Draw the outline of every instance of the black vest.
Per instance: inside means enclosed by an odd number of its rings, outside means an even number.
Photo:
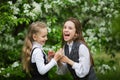
[[[47,73],[43,75],[41,75],[38,71],[36,64],[37,63],[32,63],[31,59],[32,57],[33,52],[37,47],[33,49],[31,53],[30,63],[31,71],[30,69],[31,79],[29,80],[49,80],[48,75],[48,73]],[[44,63],[47,64],[47,61],[45,57],[46,56],[43,52],[44,58]]]
[[[79,51],[78,53],[79,50],[80,42],[73,42],[72,48],[70,53],[69,54],[69,49],[67,44],[65,44],[65,49],[64,47],[65,54],[67,57],[75,62],[79,62]],[[67,66],[72,75],[74,79],[75,80],[97,80],[93,67],[92,65],[90,69],[90,70],[88,74],[89,75],[84,76],[86,77],[80,78],[76,75],[74,68],[73,70],[72,67],[72,66],[68,64],[67,65]]]

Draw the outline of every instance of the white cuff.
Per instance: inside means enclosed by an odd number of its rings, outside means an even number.
[[[53,62],[56,66],[57,64],[57,63],[53,57],[51,60],[51,62]]]
[[[78,66],[79,65],[75,62],[72,67],[74,69],[76,69]]]

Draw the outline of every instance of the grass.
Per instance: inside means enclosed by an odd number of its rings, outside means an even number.
[[[120,53],[116,53],[116,56],[114,58],[110,57],[112,56],[104,53],[100,53],[102,54],[98,54],[93,57],[94,58],[96,73],[99,80],[119,80],[120,72]],[[111,70],[107,70],[104,68],[105,73],[103,74],[99,71],[101,70],[98,70],[99,67],[103,65],[104,64],[105,64],[109,66],[110,66]],[[113,68],[114,66],[116,69],[115,71]]]

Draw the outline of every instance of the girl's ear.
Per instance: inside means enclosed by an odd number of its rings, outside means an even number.
[[[74,37],[77,38],[78,36],[77,32]]]
[[[74,36],[74,38],[75,40],[78,36],[77,32]]]
[[[37,35],[36,34],[32,34],[34,35],[32,36],[34,41],[37,40]]]

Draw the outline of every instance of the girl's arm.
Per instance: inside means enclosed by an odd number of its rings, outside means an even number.
[[[81,78],[86,76],[88,74],[90,67],[90,56],[89,51],[87,47],[85,45],[81,44],[79,48],[79,63],[72,61],[72,60],[65,56],[62,58],[62,61],[66,63],[70,64],[75,71],[77,76]]]
[[[44,64],[44,57],[43,59],[44,56],[41,49],[37,48],[35,49],[33,54],[35,55],[33,55],[37,68],[38,68],[38,72],[42,75],[44,75],[46,73],[53,67],[57,64],[57,60],[62,56],[59,54],[58,53],[55,57],[54,55],[54,59],[53,57],[48,64]]]

